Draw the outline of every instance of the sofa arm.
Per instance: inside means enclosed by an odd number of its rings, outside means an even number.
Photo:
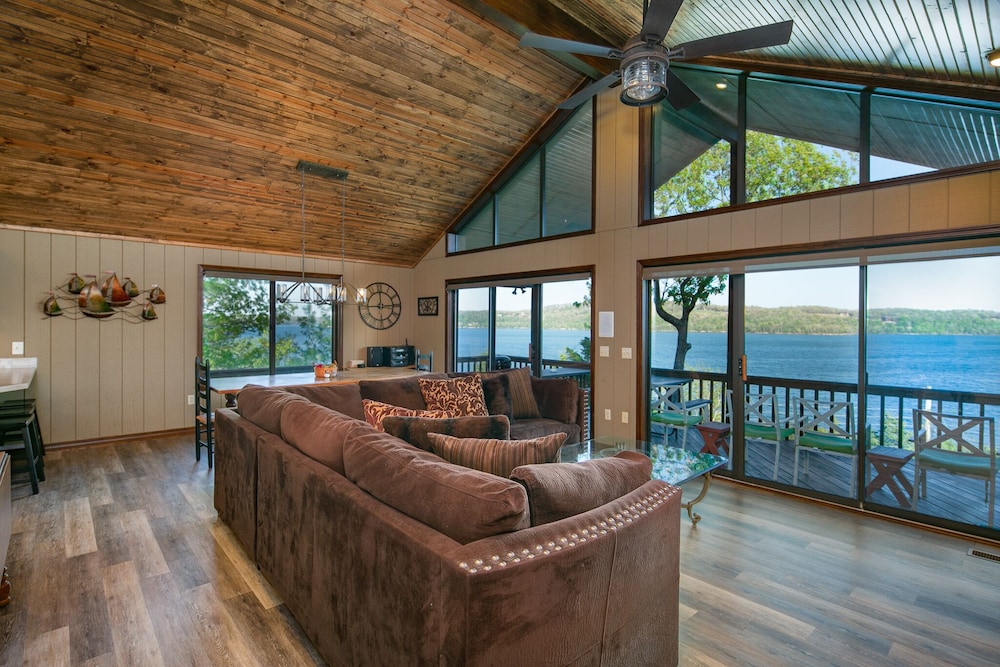
[[[653,479],[632,492],[591,511],[551,523],[462,545],[449,553],[444,574],[443,613],[448,626],[444,634],[443,663],[473,665],[520,664],[525,656],[545,656],[545,664],[677,664],[680,512],[681,490]]]

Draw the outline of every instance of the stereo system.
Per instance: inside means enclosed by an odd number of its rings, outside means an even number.
[[[367,356],[366,365],[369,367],[402,367],[415,365],[416,361],[415,346],[369,346],[367,349]]]

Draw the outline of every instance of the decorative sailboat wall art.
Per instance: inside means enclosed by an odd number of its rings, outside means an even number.
[[[99,286],[96,274],[84,274],[72,273],[66,282],[49,292],[42,306],[43,314],[52,317],[68,314],[72,320],[83,316],[100,319],[107,319],[117,315],[129,321],[140,322],[158,319],[155,306],[166,303],[165,291],[154,283],[148,290],[141,290],[129,276],[120,281],[115,271],[105,271],[104,281]]]

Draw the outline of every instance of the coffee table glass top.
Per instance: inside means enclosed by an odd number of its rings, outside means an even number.
[[[606,436],[563,447],[560,453],[560,462],[579,462],[612,456],[623,450],[634,450],[649,456],[653,464],[652,478],[674,485],[680,485],[726,465],[728,461],[727,457],[705,453],[698,453],[657,443],[651,443],[644,441]]]

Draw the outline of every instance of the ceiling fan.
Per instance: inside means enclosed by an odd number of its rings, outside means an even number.
[[[670,48],[664,47],[662,43],[684,0],[651,0],[646,8],[641,32],[628,40],[622,49],[606,47],[527,32],[520,40],[520,46],[621,60],[620,68],[572,95],[558,106],[562,109],[573,109],[605,89],[622,82],[621,102],[631,106],[649,106],[666,98],[674,108],[681,109],[698,101],[698,96],[669,69],[669,60],[686,60],[770,46],[785,44],[789,41],[793,24],[791,20],[691,41]]]

